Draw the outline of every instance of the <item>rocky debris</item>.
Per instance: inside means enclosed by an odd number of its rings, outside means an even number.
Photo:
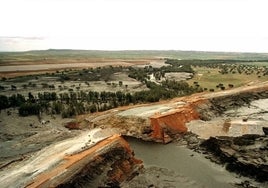
[[[250,182],[246,180],[247,181],[243,181],[240,183],[236,183],[236,187],[241,188],[258,188],[256,186],[251,184]]]
[[[35,132],[27,132],[29,133],[25,133],[18,135],[16,135],[8,133],[0,133],[0,141],[3,142],[14,140],[15,138],[18,139],[22,139],[26,137],[29,137],[37,133]]]
[[[69,122],[67,123],[63,126],[71,130],[76,130],[81,129],[81,127],[79,123],[75,122]]]
[[[208,121],[216,117],[217,117],[218,113],[216,110],[216,112],[213,110],[211,109],[214,109],[213,104],[211,102],[207,101],[201,104],[196,107],[196,110],[199,114],[199,118],[204,121]]]
[[[262,127],[263,131],[265,135],[268,135],[268,127]]]
[[[111,113],[108,117],[106,113],[106,112],[102,115],[101,115],[96,118],[89,119],[87,120],[89,125],[94,128],[99,127],[103,129],[112,128],[118,130],[117,133],[127,136],[131,136],[145,140],[152,140],[149,136],[152,131],[148,118],[137,117],[131,116],[127,116],[115,115]]]
[[[260,90],[253,91],[255,90],[243,91],[231,94],[222,95],[208,98],[208,102],[197,106],[197,111],[199,112],[200,118],[201,120],[205,120],[206,121],[211,120],[211,119],[221,115],[226,111],[232,109],[236,107],[240,107],[246,105],[250,106],[250,102],[251,102],[255,100],[268,98],[268,91],[264,89],[262,90],[258,89]]]
[[[180,146],[185,146],[192,150],[197,151],[195,152],[199,152],[199,145],[205,140],[200,138],[199,139],[198,135],[195,134],[191,132],[185,132],[187,133],[177,134],[172,137],[174,142]]]
[[[226,169],[230,171],[235,172],[244,176],[248,176],[256,179],[257,181],[262,182],[268,181],[268,135],[244,135],[239,137],[212,137],[202,142],[201,146],[204,150],[209,152],[211,155],[207,156],[213,161],[222,164],[226,164]]]
[[[231,126],[231,119],[229,118],[224,121],[222,130],[226,133],[228,133]]]

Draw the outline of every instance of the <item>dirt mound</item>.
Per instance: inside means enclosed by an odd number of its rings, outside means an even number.
[[[192,107],[196,105],[191,104],[179,109],[172,112],[160,115],[157,115],[150,117],[152,129],[152,133],[151,136],[154,140],[166,143],[172,140],[172,138],[171,140],[172,135],[179,133],[185,133],[187,130],[186,123],[199,118],[199,113],[198,115],[197,111]]]
[[[118,133],[123,134],[121,135],[131,136],[144,139],[144,140],[148,139],[147,133],[151,132],[149,121],[150,120],[139,117],[129,116],[112,115],[106,116],[108,115],[103,115],[103,117],[99,116],[98,119],[94,119],[89,121],[90,126],[93,127],[99,127],[103,129],[110,128],[112,128],[118,130]]]

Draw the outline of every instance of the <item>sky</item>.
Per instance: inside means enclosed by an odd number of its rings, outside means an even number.
[[[268,13],[267,9],[268,5],[268,0],[1,0],[0,5],[1,9],[0,14],[0,51],[19,51],[53,49],[75,49],[98,50],[184,50],[207,51],[246,52],[264,52],[268,53],[268,25],[267,23]]]

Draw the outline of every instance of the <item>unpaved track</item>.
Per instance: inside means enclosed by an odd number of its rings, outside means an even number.
[[[76,137],[56,143],[50,146],[45,148],[33,155],[28,160],[20,162],[15,165],[4,171],[0,172],[0,188],[9,187],[23,187],[35,177],[39,174],[47,171],[63,161],[63,160],[67,160],[69,155],[83,151],[83,149],[93,147],[97,143],[109,137],[115,133],[111,130],[106,130],[104,131],[100,129],[92,129],[94,130],[87,131]]]

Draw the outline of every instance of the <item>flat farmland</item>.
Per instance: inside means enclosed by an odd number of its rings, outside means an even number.
[[[215,68],[199,67],[195,67],[194,69],[195,73],[194,77],[191,79],[187,81],[190,85],[194,85],[194,82],[197,82],[202,88],[213,89],[221,89],[216,87],[219,83],[223,84],[227,89],[229,84],[233,84],[235,88],[236,87],[239,87],[245,85],[257,83],[265,81],[267,81],[267,76],[261,76],[256,74],[255,72],[249,75],[243,74],[237,74],[239,73],[234,74],[230,73],[226,74],[221,74],[219,73],[220,69]]]
[[[48,72],[49,73],[54,72],[58,70],[71,69],[83,69],[100,67],[109,66],[121,66],[126,67],[138,65],[145,65],[149,64],[153,60],[149,59],[132,60],[110,59],[98,59],[92,58],[94,59],[80,59],[56,60],[24,61],[20,61],[5,63],[1,64],[0,69],[0,77],[6,77],[8,78],[12,77],[28,75],[33,74],[39,74]],[[154,62],[158,63],[158,61]]]

